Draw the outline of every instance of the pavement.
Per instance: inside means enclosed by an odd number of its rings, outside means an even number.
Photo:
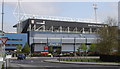
[[[92,57],[94,56],[91,56],[87,57],[59,57],[62,58],[101,58],[97,56]],[[28,58],[60,58],[58,57],[25,57]],[[11,57],[13,58],[9,58],[12,59],[17,59],[17,57]]]
[[[102,65],[115,66],[120,66],[120,63],[106,63],[94,62],[80,62],[68,61],[60,61],[56,59],[52,59],[50,60],[44,60],[44,62],[59,63],[68,64],[78,64],[82,65],[80,64],[85,65]]]
[[[0,69],[2,68],[3,61],[0,61]]]

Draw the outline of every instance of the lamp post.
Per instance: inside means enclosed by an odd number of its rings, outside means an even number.
[[[3,29],[4,17],[4,0],[2,0],[2,32],[3,34]]]
[[[30,40],[32,40],[31,36],[32,38],[31,33],[31,23],[29,23],[29,35],[30,47],[30,59],[31,57],[31,52],[32,48],[31,50],[32,45],[32,41]]]
[[[76,56],[75,50],[76,42],[76,37],[74,37],[74,56]]]
[[[87,39],[84,35],[85,41],[86,46],[87,44]]]
[[[48,47],[48,36],[47,39],[47,44],[46,44]]]
[[[42,47],[43,46],[44,49],[44,46],[42,44],[42,40],[41,42],[40,40],[41,46]],[[43,50],[43,51],[44,51],[45,50]]]
[[[60,53],[59,53],[59,62],[60,62],[60,54],[61,54],[61,50],[60,50]],[[62,46],[62,37],[61,37],[61,43],[60,43],[61,45],[60,46]],[[61,49],[61,48],[60,49]]]
[[[87,39],[84,35],[85,40],[85,44],[87,48]],[[87,49],[84,51],[87,53]],[[88,54],[86,54],[86,55],[87,55]]]
[[[94,13],[95,16],[95,20],[97,24],[97,14],[96,10],[98,9],[97,6],[98,5],[94,3],[93,6],[95,14]]]

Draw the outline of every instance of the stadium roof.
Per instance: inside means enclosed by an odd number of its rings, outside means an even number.
[[[49,20],[62,21],[74,22],[78,22],[91,23],[96,23],[96,21],[93,19],[86,19],[76,18],[64,17],[51,16],[33,16],[29,18],[42,19]],[[101,24],[103,22],[98,21],[97,20],[97,24]]]
[[[101,24],[103,23],[99,21],[99,20],[98,18],[96,23],[96,20],[92,18],[91,19],[83,18],[85,19],[80,18],[76,18],[66,17],[52,16],[44,16],[31,14],[24,14],[20,13],[21,15],[23,16],[19,19],[23,21],[24,20],[28,19],[29,18],[30,18],[34,19],[32,18],[37,19],[41,19],[50,20],[61,21],[74,22],[79,22],[90,23],[94,23]],[[14,14],[18,14],[18,13],[14,13]]]

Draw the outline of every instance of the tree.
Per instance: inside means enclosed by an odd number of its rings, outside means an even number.
[[[87,47],[85,43],[82,43],[81,47],[79,48],[83,50],[83,53],[84,51],[86,56],[87,52]]]
[[[95,43],[91,43],[91,44],[89,48],[90,53],[91,52],[95,52],[96,47]]]
[[[22,51],[22,47],[23,46],[19,45],[17,47],[17,52],[21,52]]]
[[[84,44],[86,43],[82,43],[82,46],[79,48],[82,49],[85,53],[87,49],[87,46]]]
[[[118,31],[118,53],[116,53],[120,55],[120,45],[119,47],[120,43],[120,28]]]
[[[53,53],[53,46],[49,46],[48,52],[49,51],[51,53]]]
[[[109,55],[112,54],[113,51],[118,49],[118,38],[117,40],[118,32],[118,27],[116,26],[112,26],[115,24],[112,24],[116,22],[114,19],[110,18],[109,17],[107,21],[106,21],[108,25],[104,25],[106,26],[100,28],[97,34],[99,35],[99,37],[97,41],[97,51],[101,54],[105,54]]]
[[[80,52],[80,48],[81,50],[80,45],[77,50],[78,50],[79,54]]]
[[[22,50],[23,53],[29,54],[30,52],[30,46],[27,42],[24,46],[24,48]]]
[[[61,49],[58,47],[56,50],[57,54],[60,54],[61,53]]]

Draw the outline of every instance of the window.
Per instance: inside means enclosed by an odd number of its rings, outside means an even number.
[[[22,47],[22,44],[5,44],[5,46],[16,46],[21,45]]]
[[[7,39],[10,41],[22,41],[22,39]]]

